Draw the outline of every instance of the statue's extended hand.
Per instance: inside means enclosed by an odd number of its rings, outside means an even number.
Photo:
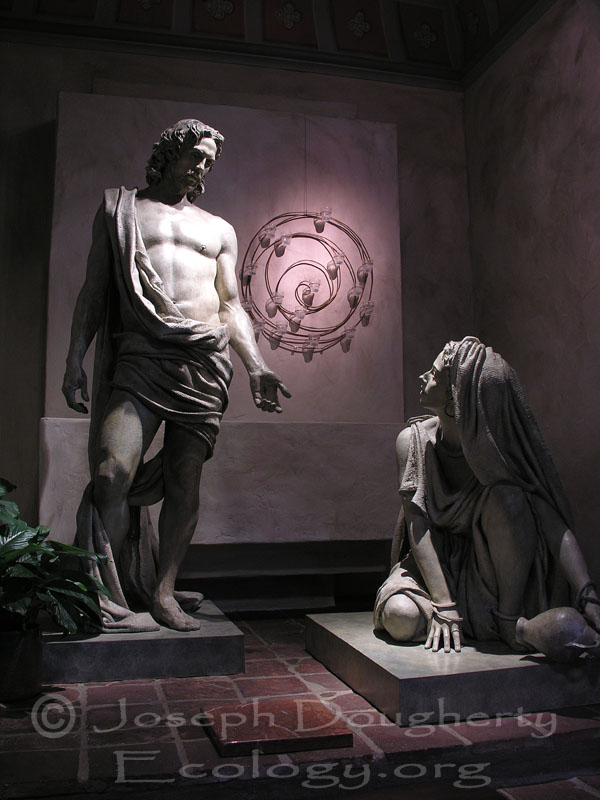
[[[457,653],[461,651],[461,644],[460,623],[462,620],[456,609],[444,611],[442,614],[434,612],[426,641],[424,647],[438,653],[443,642],[443,652],[450,653],[452,645]]]
[[[88,408],[82,403],[76,401],[76,393],[79,389],[83,401],[89,402],[89,397],[87,389],[87,377],[85,372],[80,365],[68,365],[63,380],[62,391],[69,407],[80,413],[84,414],[88,414]]]
[[[282,409],[279,403],[277,392],[278,389],[285,398],[290,398],[291,394],[277,375],[270,370],[267,369],[249,374],[250,386],[256,407],[268,412],[272,412],[281,413]]]

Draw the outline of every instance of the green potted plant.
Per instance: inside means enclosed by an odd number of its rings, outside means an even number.
[[[108,595],[107,589],[88,573],[72,565],[81,559],[100,561],[107,558],[79,548],[46,539],[51,530],[44,526],[32,527],[20,519],[18,506],[4,497],[15,488],[9,481],[0,478],[0,701],[13,700],[39,693],[41,686],[41,653],[42,645],[38,620],[40,613],[46,612],[61,630],[67,633],[75,633],[100,620],[100,610],[95,597],[99,594]]]

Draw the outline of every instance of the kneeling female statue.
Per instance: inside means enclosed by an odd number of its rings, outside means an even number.
[[[559,478],[535,419],[525,401],[516,373],[499,355],[472,336],[457,342],[449,342],[421,378],[420,403],[435,415],[412,418],[396,440],[400,490],[403,504],[394,536],[392,572],[378,591],[374,616],[376,630],[385,630],[397,641],[425,641],[425,648],[460,651],[463,639],[502,640],[517,652],[529,649],[516,627],[519,616],[530,618],[555,607],[574,605],[583,616],[582,624],[597,643],[600,630],[600,603],[571,527],[569,507]]]

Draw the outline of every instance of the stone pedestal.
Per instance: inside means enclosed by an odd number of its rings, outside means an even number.
[[[400,644],[385,635],[376,635],[373,631],[371,612],[310,615],[306,619],[306,649],[354,690],[400,725],[455,723],[460,719],[481,719],[600,702],[600,670],[597,660],[583,659],[568,665],[551,662],[542,655],[523,655],[514,653],[500,643],[477,643],[477,647],[466,645],[460,653],[432,653],[419,644]]]
[[[202,621],[202,627],[199,631],[181,632],[162,627],[157,632],[106,634],[83,636],[66,636],[46,632],[43,637],[42,680],[43,684],[88,682],[156,678],[235,674],[244,672],[243,634],[212,602],[205,600],[194,616]]]

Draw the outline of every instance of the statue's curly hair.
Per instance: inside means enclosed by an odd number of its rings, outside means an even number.
[[[224,139],[223,135],[217,130],[196,119],[187,119],[179,121],[163,131],[158,142],[154,143],[151,155],[146,165],[146,179],[149,186],[161,181],[167,163],[178,158],[184,145],[189,144],[195,145],[205,138],[212,138],[216,145],[216,153],[215,160],[221,155]],[[205,189],[205,183],[203,178],[196,189],[186,194],[191,203],[198,195],[203,193]]]

